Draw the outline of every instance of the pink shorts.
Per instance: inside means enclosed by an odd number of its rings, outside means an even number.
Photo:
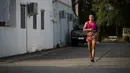
[[[96,36],[94,35],[87,35],[87,37],[86,41],[96,39]]]

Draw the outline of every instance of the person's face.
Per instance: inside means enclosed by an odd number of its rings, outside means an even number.
[[[93,15],[89,15],[89,19],[90,21],[94,20],[94,19]]]

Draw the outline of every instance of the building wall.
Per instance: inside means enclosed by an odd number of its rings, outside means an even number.
[[[68,6],[67,3],[69,3],[69,0],[65,1],[59,1],[55,3],[52,3],[52,0],[11,0],[10,13],[10,19],[7,24],[8,24],[9,27],[0,27],[0,57],[12,56],[13,55],[23,54],[29,52],[33,52],[37,50],[51,49],[52,48],[56,46],[59,42],[65,45],[67,45],[70,40],[68,40],[70,36],[70,33],[73,28],[73,21],[68,21],[67,14],[73,14],[73,13],[70,3]],[[38,7],[37,24],[37,29],[33,29],[33,19],[32,15],[31,17],[27,15],[26,18],[26,27],[25,29],[21,28],[21,15],[20,4],[27,4],[31,2],[36,2],[38,3]],[[45,10],[45,23],[44,25],[45,29],[43,30],[41,30],[41,11],[42,9]],[[63,10],[66,11],[66,18],[62,19],[59,18],[59,12]]]
[[[58,0],[60,1],[70,6],[71,6],[72,2],[71,4],[71,0]]]
[[[9,27],[0,27],[0,57],[4,57],[14,55],[27,53],[25,52],[33,52],[37,50],[48,49],[53,48],[53,24],[51,20],[52,20],[53,13],[52,0],[11,0],[11,8],[10,6],[11,14],[11,19],[8,24],[9,24]],[[31,2],[36,2],[38,3],[38,7],[37,24],[37,29],[33,29],[33,19],[32,17],[26,16],[27,20],[26,19],[27,28],[23,29],[21,28],[20,17],[20,4],[26,4]],[[43,30],[41,30],[41,17],[40,10],[43,9],[45,10],[45,29]]]
[[[29,51],[33,51],[37,48],[42,49],[42,48],[44,49],[53,48],[53,24],[51,20],[52,18],[53,13],[52,15],[53,10],[52,5],[52,0],[23,0],[24,3],[35,2],[39,3],[38,4],[38,8],[37,23],[38,25],[36,30],[34,29],[33,28],[33,17],[27,17],[27,34],[28,32],[27,37],[27,50]],[[45,29],[43,30],[41,30],[41,14],[40,12],[43,8],[45,11]],[[18,15],[20,15],[19,13]]]
[[[54,24],[54,46],[58,45],[56,44],[62,44],[60,45],[65,46],[69,44],[70,42],[70,33],[73,28],[73,21],[69,21],[68,16],[67,18],[67,14],[74,14],[70,5],[67,5],[68,1],[65,2],[65,0],[63,2],[59,1],[58,1],[52,5],[55,5],[53,6],[54,8],[54,18],[56,21]],[[62,11],[63,9],[66,13],[66,17],[62,19],[58,17],[61,17],[59,16],[59,12]]]
[[[17,1],[13,0],[11,2],[10,11],[11,9],[10,14],[10,21],[8,21],[7,25],[8,23],[9,27],[0,27],[0,43],[1,41],[0,46],[1,44],[0,49],[0,57],[8,56],[18,54],[25,53],[26,51],[24,45],[25,44],[20,43],[22,44],[18,43],[20,42],[20,39],[22,39],[23,42],[24,40],[24,35],[22,35],[22,38],[19,39],[18,37],[20,36],[18,35],[20,32],[19,28],[17,27],[16,20],[16,2]],[[22,46],[20,48],[19,44],[20,45]]]

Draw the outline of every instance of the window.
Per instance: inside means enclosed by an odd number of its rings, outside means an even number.
[[[21,4],[21,28],[25,28],[25,12],[26,6]]]
[[[33,29],[37,29],[37,15],[33,15]]]
[[[66,12],[62,10],[62,11],[59,12],[59,18],[61,19],[62,18],[66,18]]]
[[[73,19],[73,14],[69,14],[69,21],[72,21]]]
[[[44,14],[45,10],[41,10],[41,29],[44,30]]]

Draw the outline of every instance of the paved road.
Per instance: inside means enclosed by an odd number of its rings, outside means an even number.
[[[96,55],[96,59],[95,57],[96,62],[92,63],[91,61],[90,63],[88,52],[86,47],[70,47],[59,49],[61,50],[54,51],[48,54],[45,54],[41,53],[33,57],[27,58],[25,60],[9,63],[2,63],[0,64],[1,68],[0,69],[0,73],[130,73],[130,52],[130,44],[126,43],[125,44],[121,43],[116,43],[118,44],[97,44]]]

